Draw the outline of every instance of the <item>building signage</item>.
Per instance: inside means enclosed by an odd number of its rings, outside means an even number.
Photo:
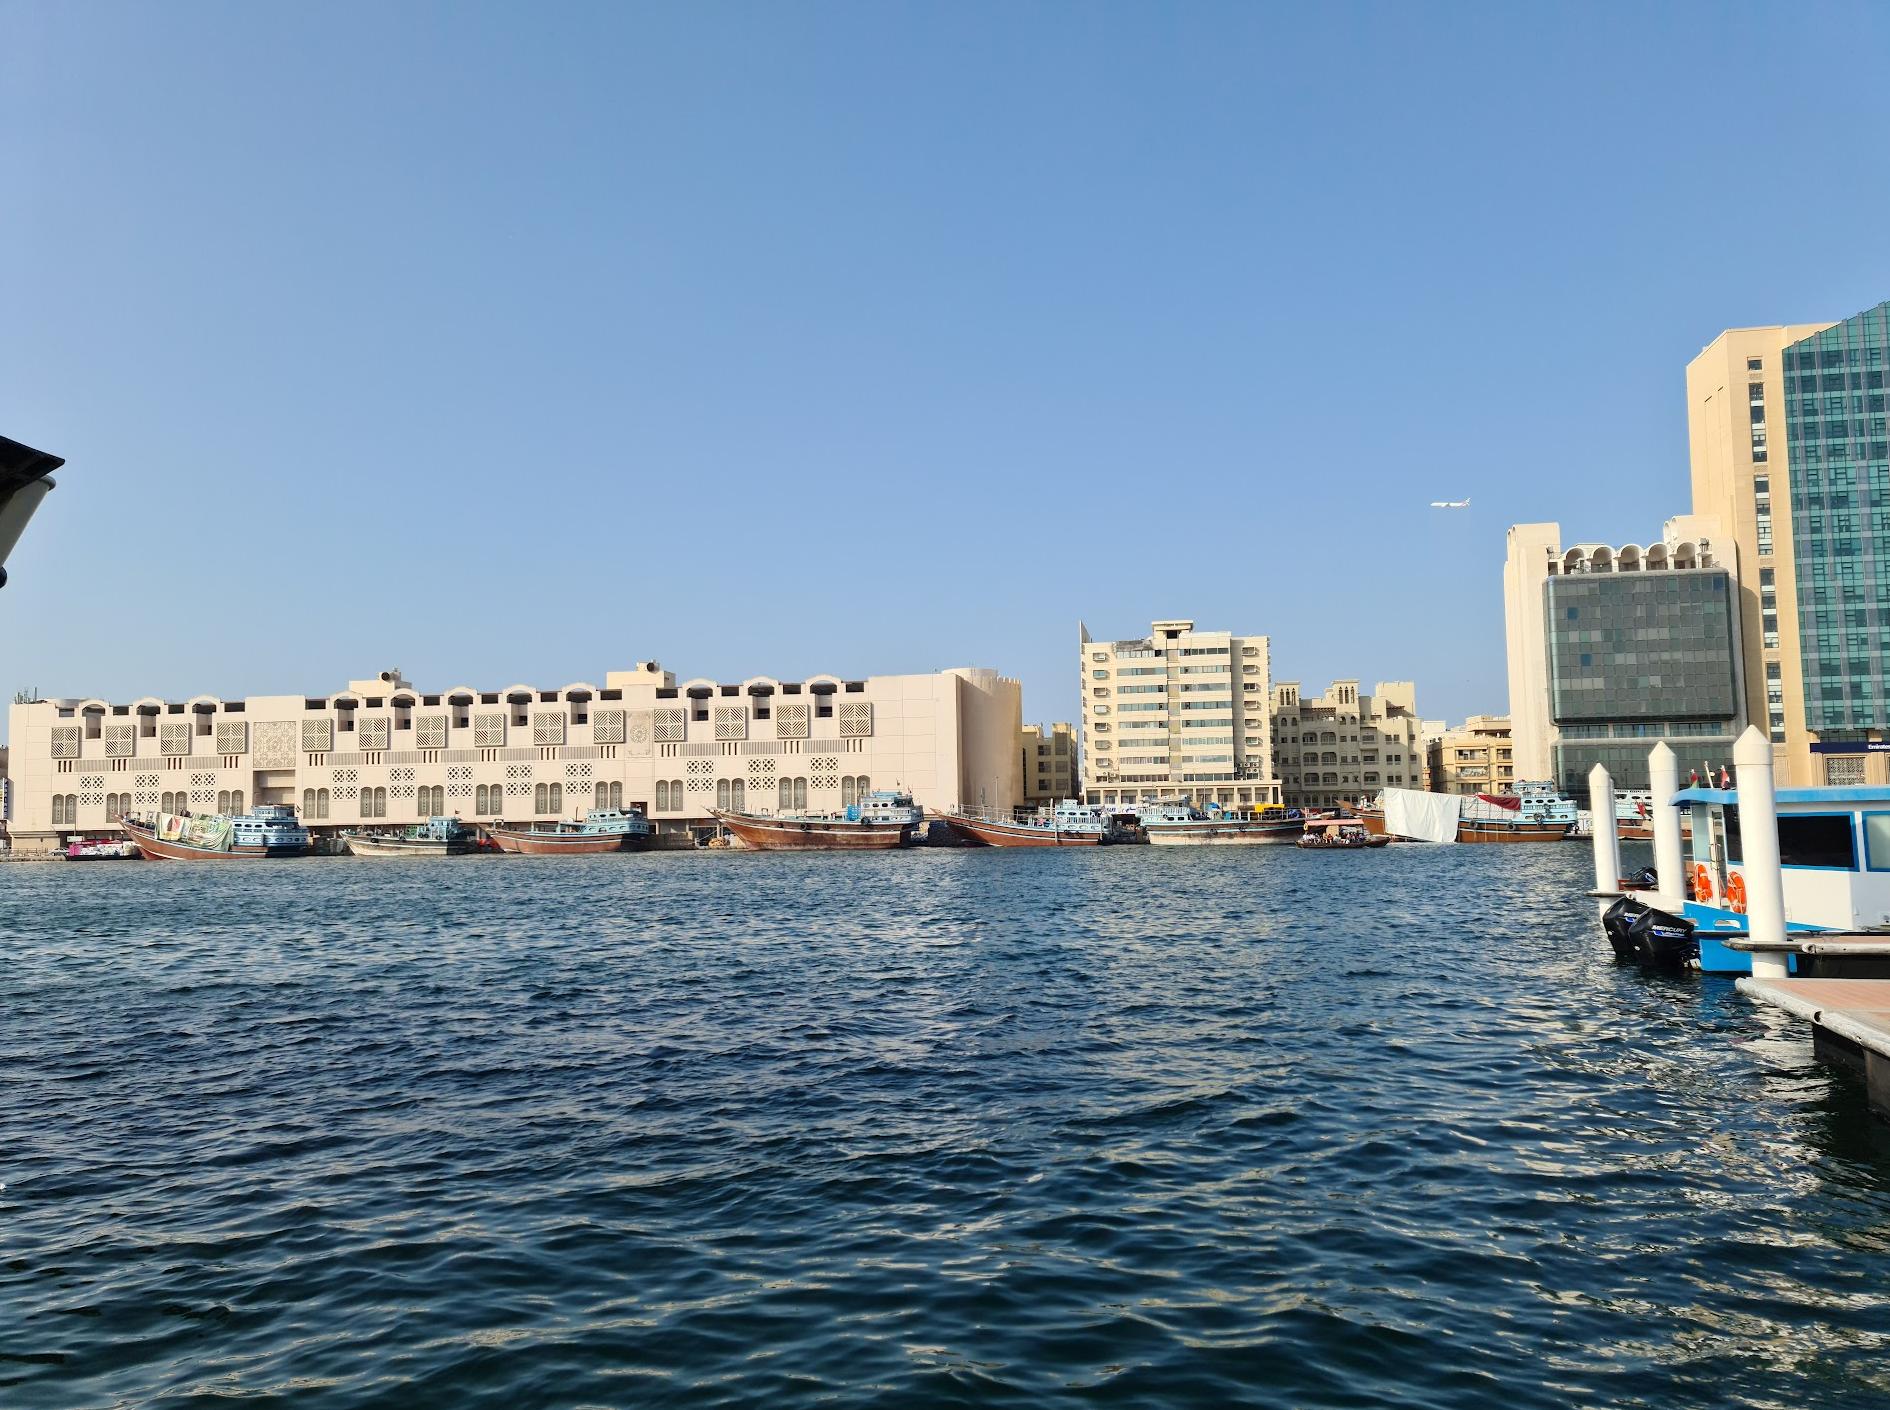
[[[1830,754],[1890,753],[1890,740],[1857,740],[1853,741],[1814,741],[1809,745],[1812,753]]]

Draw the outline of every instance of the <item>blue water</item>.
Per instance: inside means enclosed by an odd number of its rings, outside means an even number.
[[[1755,1010],[1725,980],[1655,979],[1613,967],[1592,920],[1586,850],[1575,846],[1302,854],[1292,850],[925,851],[883,856],[712,855],[0,867],[0,1406],[600,1406],[1881,1406],[1890,1394],[1890,1142],[1854,1087],[1814,1063],[1802,1027]]]

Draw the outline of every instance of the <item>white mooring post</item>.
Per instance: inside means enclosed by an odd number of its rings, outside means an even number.
[[[1614,792],[1611,776],[1605,766],[1597,763],[1589,773],[1589,794],[1595,873],[1595,889],[1597,893],[1617,894],[1620,890],[1621,875],[1618,830]]]
[[[1685,873],[1679,812],[1672,802],[1678,790],[1678,759],[1670,746],[1662,741],[1649,754],[1649,769],[1655,861],[1661,896],[1673,903],[1673,910],[1677,914],[1685,896]]]
[[[1735,744],[1734,759],[1749,937],[1756,943],[1782,944],[1787,937],[1771,744],[1757,728],[1750,725]],[[1789,960],[1782,951],[1754,952],[1752,973],[1755,978],[1786,978]]]

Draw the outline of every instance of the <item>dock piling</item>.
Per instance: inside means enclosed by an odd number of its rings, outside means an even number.
[[[1734,758],[1748,930],[1751,941],[1769,945],[1784,945],[1786,926],[1771,744],[1757,728],[1750,725],[1735,744]],[[1757,949],[1752,953],[1752,972],[1754,979],[1785,978],[1790,968],[1784,951]]]
[[[1678,915],[1686,894],[1685,873],[1679,812],[1672,801],[1678,789],[1678,759],[1671,747],[1663,741],[1657,744],[1649,753],[1649,769],[1655,862],[1661,897],[1670,904],[1666,908]]]
[[[1595,875],[1595,890],[1597,895],[1615,895],[1621,890],[1620,851],[1614,792],[1611,776],[1605,766],[1597,763],[1589,773],[1589,794]]]

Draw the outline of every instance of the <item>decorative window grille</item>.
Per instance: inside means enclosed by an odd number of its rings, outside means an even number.
[[[837,710],[838,732],[843,736],[870,736],[873,732],[873,707],[870,701],[842,701]]]
[[[248,725],[246,721],[222,721],[217,724],[215,732],[216,752],[221,755],[234,755],[246,753],[248,749]]]
[[[652,711],[652,736],[655,742],[663,743],[684,742],[686,738],[686,711],[680,708],[660,708]]]
[[[782,739],[804,739],[809,737],[811,714],[809,703],[802,701],[780,703],[774,710],[775,737]]]
[[[692,759],[687,762],[688,788],[691,793],[711,793],[714,788],[715,762],[711,759]]]
[[[768,789],[773,787],[776,775],[776,763],[773,757],[750,758],[747,766],[748,782],[751,787]]]
[[[625,742],[626,730],[626,711],[619,709],[597,710],[592,717],[593,741],[599,744],[621,744]]]
[[[391,736],[391,721],[386,717],[364,717],[357,722],[358,746],[363,751],[387,750]]]
[[[182,756],[191,754],[191,728],[188,722],[167,722],[160,725],[159,733],[161,754],[168,756]]]
[[[838,761],[836,757],[823,756],[813,758],[810,762],[810,782],[813,787],[830,789],[838,786]]]
[[[474,717],[474,747],[503,747],[506,740],[507,719],[503,712],[478,713]]]
[[[748,712],[746,706],[715,706],[713,713],[713,734],[716,741],[745,740],[748,736]]]
[[[80,755],[82,729],[78,726],[52,728],[51,734],[51,757],[55,759],[78,759]]]
[[[473,786],[473,770],[471,766],[455,766],[448,769],[448,793],[454,798],[465,798],[472,796]]]
[[[593,767],[588,763],[568,763],[565,767],[565,787],[574,794],[590,790],[593,774]]]
[[[108,725],[103,728],[102,735],[105,755],[112,758],[133,756],[135,749],[135,738],[134,727],[130,725]]]
[[[423,749],[443,749],[447,746],[448,716],[443,715],[426,715],[419,717],[416,723],[416,747]]]
[[[533,717],[533,746],[556,746],[565,743],[566,717],[562,712],[536,712]]]
[[[330,752],[333,744],[333,720],[304,720],[301,724],[301,747],[304,752]]]

